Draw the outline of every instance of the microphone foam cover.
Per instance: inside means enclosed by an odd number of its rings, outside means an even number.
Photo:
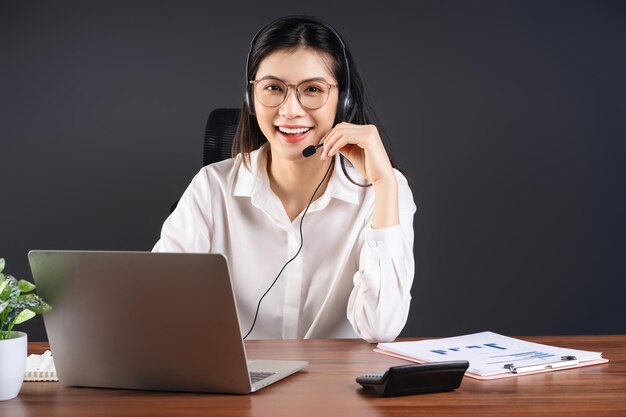
[[[305,157],[309,157],[315,154],[317,149],[316,148],[314,145],[311,145],[307,147],[302,151],[302,155]]]

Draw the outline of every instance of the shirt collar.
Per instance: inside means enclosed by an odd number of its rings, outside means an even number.
[[[234,181],[233,196],[244,196],[251,197],[256,182],[255,178],[259,172],[260,162],[264,167],[266,160],[264,150],[265,144],[262,147],[250,153],[250,168],[246,167],[241,153],[237,155],[235,165],[238,166],[237,173]],[[263,176],[267,177],[266,169],[264,169],[259,173]],[[264,182],[262,177],[260,182]]]
[[[267,143],[258,149],[250,152],[250,170],[245,167],[241,153],[237,157],[238,167],[233,190],[233,196],[243,196],[252,197],[253,203],[267,200],[267,193],[271,193],[267,171],[267,153],[269,145]],[[360,187],[350,182],[342,171],[339,154],[335,154],[333,173],[326,189],[325,194],[332,198],[339,199],[354,204],[359,204],[359,195]],[[346,169],[351,177],[357,182],[363,182],[362,177],[347,163]]]

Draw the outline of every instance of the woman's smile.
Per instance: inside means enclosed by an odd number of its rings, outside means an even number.
[[[302,141],[307,138],[309,134],[314,128],[308,127],[297,127],[277,126],[276,128],[277,132],[282,139],[283,140],[291,144],[298,143]]]

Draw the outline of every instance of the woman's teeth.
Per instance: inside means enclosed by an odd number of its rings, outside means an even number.
[[[305,133],[309,131],[311,129],[309,128],[301,128],[293,129],[281,127],[278,127],[279,131],[280,131],[283,133],[292,135]]]

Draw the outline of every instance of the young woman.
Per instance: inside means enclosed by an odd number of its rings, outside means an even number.
[[[366,110],[362,83],[350,53],[339,34],[330,26],[316,18],[303,16],[288,16],[267,24],[253,39],[247,62],[247,87],[233,148],[233,158],[204,167],[194,178],[180,200],[176,209],[164,223],[160,239],[153,251],[219,253],[227,257],[243,336],[253,338],[317,338],[360,337],[370,342],[390,341],[396,338],[406,322],[414,273],[413,244],[413,217],[416,210],[411,191],[404,176],[392,166],[378,132]]]

